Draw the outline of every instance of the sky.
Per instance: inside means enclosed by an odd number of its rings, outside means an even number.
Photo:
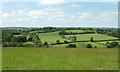
[[[118,26],[118,2],[74,2],[70,2],[63,0],[51,0],[53,1],[47,0],[40,0],[42,1],[34,2],[2,2],[0,9],[0,26],[3,27],[49,27],[47,26],[52,27],[107,27],[111,28],[112,27],[117,28]]]

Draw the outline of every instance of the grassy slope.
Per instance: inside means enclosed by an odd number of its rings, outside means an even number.
[[[90,49],[84,48],[76,48],[78,49],[70,48],[72,49],[68,48],[3,48],[3,70],[117,70],[118,68],[118,51],[116,47],[115,49],[99,48],[95,49],[95,48]]]
[[[69,38],[69,36],[76,36],[77,37],[77,41],[79,41],[90,40],[91,36],[92,38],[93,36],[94,40],[105,40],[114,39],[118,39],[118,38],[110,36],[108,36],[100,34],[80,34],[78,35],[66,35],[67,38]]]
[[[67,39],[60,38],[62,37],[59,35],[58,36],[58,32],[51,32],[49,33],[42,33],[38,34],[42,42],[46,42],[45,41],[49,43],[56,43],[56,40],[60,40],[62,42]]]
[[[95,31],[87,30],[66,30],[66,32],[74,32],[78,33],[83,32],[93,32]]]
[[[87,44],[91,43],[90,44],[94,47],[95,46],[97,46],[97,48],[106,48],[106,46],[101,44],[94,43],[88,42],[77,42],[73,43],[70,44],[76,44],[77,48],[86,48]],[[69,44],[61,44],[59,45],[55,45],[52,47],[57,48],[55,47],[60,48],[67,48],[65,47]]]

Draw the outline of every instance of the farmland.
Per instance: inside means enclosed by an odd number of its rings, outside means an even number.
[[[3,70],[35,70],[117,70],[118,68],[118,53],[117,48],[113,49],[102,48],[94,49],[96,48],[91,49],[83,48],[76,48],[78,49],[72,48],[68,49],[64,48],[29,48],[21,48],[17,47],[19,48],[3,48],[3,66]]]
[[[120,45],[119,38],[120,38],[117,32],[119,30],[115,29],[111,30],[95,28],[58,28],[50,27],[47,27],[43,28],[33,28],[25,30],[16,30],[18,29],[10,30],[12,29],[7,30],[3,29],[3,41],[2,39],[3,44],[2,57],[3,55],[2,62],[2,69],[5,70],[117,70],[118,68],[118,48]]]

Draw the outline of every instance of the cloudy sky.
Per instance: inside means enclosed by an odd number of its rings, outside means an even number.
[[[2,6],[2,9],[0,11],[0,16],[2,17],[0,20],[0,26],[3,27],[44,27],[48,26],[59,27],[116,27],[117,29],[118,25],[118,10],[117,2],[67,2],[64,0],[51,0],[53,1],[47,0],[42,0],[38,2],[3,2],[1,6]]]

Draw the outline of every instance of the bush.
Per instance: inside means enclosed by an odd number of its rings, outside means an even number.
[[[68,43],[69,42],[65,40],[64,43]]]
[[[111,44],[108,42],[104,43],[107,44]]]
[[[60,40],[56,40],[56,44],[60,44]]]
[[[76,48],[76,44],[70,44],[65,47],[67,48]]]
[[[97,48],[97,46],[94,46],[94,48]]]
[[[88,48],[92,48],[92,46],[93,45],[89,44],[85,47]]]
[[[91,42],[95,41],[93,39],[93,37],[91,37],[90,42]]]
[[[46,46],[49,44],[46,42],[45,41],[43,45]]]
[[[112,42],[109,44],[113,47],[115,47],[119,45],[119,43],[117,42]]]

